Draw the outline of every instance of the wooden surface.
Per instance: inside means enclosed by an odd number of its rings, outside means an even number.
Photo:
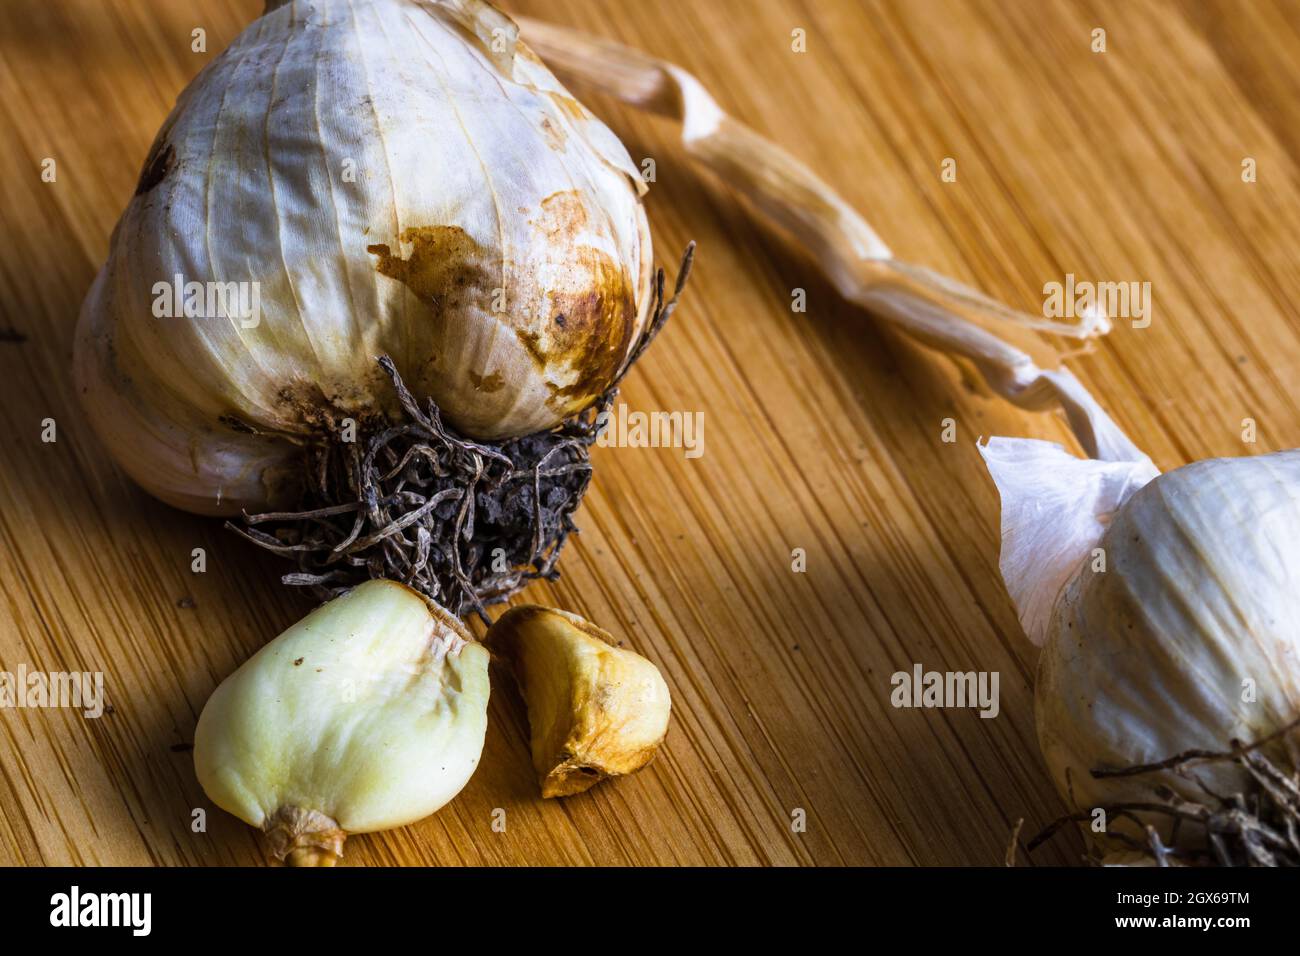
[[[1026,415],[966,389],[953,366],[895,338],[838,301],[812,264],[750,217],[736,196],[685,161],[671,125],[593,101],[634,155],[658,162],[648,205],[661,260],[697,238],[698,268],[684,307],[623,390],[628,407],[705,412],[705,455],[689,461],[676,449],[604,449],[560,580],[525,597],[585,613],[661,665],[674,695],[673,723],[663,755],[642,774],[561,802],[539,800],[528,758],[523,708],[510,684],[496,680],[482,768],[455,802],[421,825],[349,843],[350,864],[999,864],[1015,817],[1032,833],[1063,810],[1037,754],[1032,711],[1033,660],[997,574],[998,503],[974,446],[980,434],[1067,438],[1061,421]],[[861,210],[900,256],[946,271],[1028,312],[1041,309],[1043,284],[1065,278],[1151,282],[1154,320],[1148,329],[1120,328],[1072,366],[1161,467],[1300,445],[1297,402],[1300,211],[1300,3],[905,2],[521,0],[510,7],[636,43],[697,73],[728,110],[804,158]],[[282,566],[218,526],[151,501],[114,468],[81,417],[69,378],[74,318],[155,133],[179,89],[261,9],[255,1],[6,0],[0,7],[0,549],[0,669],[103,670],[112,713],[93,721],[67,710],[0,710],[0,863],[233,864],[261,861],[256,834],[206,803],[187,752],[198,713],[216,682],[310,607],[276,582]],[[917,662],[929,669],[1000,671],[1001,715],[988,721],[969,711],[892,709],[889,676]],[[1080,849],[1067,838],[1034,854],[1036,863],[1071,862]],[[190,832],[193,808],[209,808],[207,833]],[[190,573],[192,548],[208,549],[207,573]],[[191,53],[191,30],[208,30],[208,54]],[[1107,30],[1107,53],[1090,51],[1092,28]],[[793,288],[807,289],[808,312],[790,311]],[[40,181],[43,158],[57,159],[57,183]],[[1258,444],[1240,441],[1245,417],[1258,422]],[[793,548],[807,550],[807,573],[791,573]],[[791,52],[793,28],[807,30],[807,53]],[[957,160],[957,182],[940,181],[944,157]],[[57,442],[40,441],[44,418],[57,421]],[[1244,158],[1257,161],[1258,182],[1242,182]],[[505,833],[491,828],[496,807],[507,810]],[[792,812],[803,809],[807,832],[792,832]],[[950,416],[959,440],[940,440]]]

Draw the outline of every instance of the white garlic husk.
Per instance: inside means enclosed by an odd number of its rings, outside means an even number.
[[[347,835],[398,828],[436,812],[462,789],[476,769],[485,740],[489,691],[487,650],[473,640],[456,619],[404,585],[374,579],[327,603],[269,643],[218,686],[204,707],[195,733],[194,760],[199,782],[212,802],[266,833],[274,856],[296,865],[334,865]]]
[[[1047,442],[994,438],[983,451],[1003,500],[1002,571],[1029,638],[1042,647],[1036,690],[1036,714],[1040,746],[1057,787],[1073,809],[1088,812],[1122,803],[1151,802],[1159,784],[1185,800],[1205,802],[1207,791],[1229,796],[1249,787],[1245,769],[1229,761],[1206,761],[1187,766],[1190,776],[1172,769],[1135,776],[1094,778],[1092,771],[1153,764],[1193,750],[1226,751],[1233,740],[1249,744],[1279,732],[1300,715],[1300,476],[1300,451],[1202,461],[1159,475],[1144,455],[1122,454],[1108,460],[1080,459]],[[1300,766],[1295,740],[1282,738],[1268,752],[1284,766]],[[1147,821],[1168,834],[1169,817],[1153,813]]]
[[[620,373],[652,307],[652,254],[639,172],[612,132],[575,100],[518,38],[514,22],[482,0],[275,1],[185,89],[155,142],[137,190],[113,233],[108,259],[83,305],[76,341],[76,370],[87,416],[122,467],[153,495],[185,509],[217,515],[260,510],[287,501],[297,486],[299,446],[349,418],[364,425],[391,419],[399,406],[375,357],[388,353],[416,398],[432,397],[452,425],[471,438],[500,439],[550,428],[590,404]],[[184,292],[201,291],[203,316],[158,316],[177,306],[177,276]]]

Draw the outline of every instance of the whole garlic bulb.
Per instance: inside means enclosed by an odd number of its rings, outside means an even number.
[[[570,95],[518,38],[514,22],[481,0],[271,0],[267,10],[184,90],[155,142],[135,194],[112,235],[109,257],[83,305],[76,342],[76,369],[87,415],[118,461],[146,490],[174,505],[201,513],[230,514],[283,502],[296,480],[298,446],[343,420],[386,424],[398,403],[375,357],[388,353],[417,397],[430,396],[459,431],[480,440],[512,437],[551,427],[590,404],[620,373],[652,307],[652,250],[641,197],[645,183],[617,138]],[[168,316],[194,291],[192,315]]]
[[[1087,561],[1059,596],[1040,660],[1036,704],[1039,744],[1055,779],[1080,808],[1134,798],[1137,783],[1149,794],[1152,777],[1092,779],[1090,769],[1153,763],[1193,749],[1224,750],[1232,739],[1249,742],[1265,738],[1300,715],[1300,504],[1300,450],[1258,457],[1200,461],[1157,477],[1121,506],[1098,543],[1106,558],[1105,571],[1094,571]],[[1245,782],[1243,769],[1231,763],[1207,763],[1196,768],[1198,778],[1222,795],[1239,792]],[[1165,771],[1157,779],[1187,799],[1202,800],[1205,794],[1185,776]]]
[[[1233,739],[1248,744],[1275,735],[1300,716],[1300,519],[1300,450],[1246,458],[1203,460],[1161,475],[1085,394],[1086,415],[1111,442],[1101,458],[1077,459],[1055,443],[995,437],[982,450],[1003,501],[1001,570],[1029,638],[1041,647],[1035,705],[1040,746],[1057,787],[1071,807],[1082,812],[1120,804],[1158,802],[1155,789],[1162,784],[1183,800],[1205,802],[1209,790],[1225,796],[1243,792],[1250,783],[1246,769],[1231,761],[1201,761],[1186,768],[1192,776],[1169,769],[1129,776],[1094,777],[1092,772],[1157,764],[1190,751],[1226,751]],[[1300,766],[1300,747],[1283,737],[1267,751],[1284,765]],[[1153,813],[1148,820],[1168,834],[1170,817]]]
[[[472,640],[457,620],[403,585],[375,579],[322,606],[268,644],[219,685],[204,707],[195,732],[194,761],[199,783],[213,802],[251,825],[265,830],[275,856],[296,865],[335,865],[347,834],[386,830],[414,822],[438,810],[461,790],[477,767],[485,738],[489,690],[487,650]]]

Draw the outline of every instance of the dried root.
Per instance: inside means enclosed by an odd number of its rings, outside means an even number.
[[[1300,866],[1300,769],[1284,770],[1261,751],[1300,728],[1299,717],[1276,732],[1249,744],[1233,740],[1228,751],[1191,750],[1155,763],[1117,769],[1093,769],[1094,778],[1118,778],[1173,771],[1193,781],[1205,795],[1202,801],[1186,800],[1162,784],[1152,787],[1153,801],[1128,802],[1102,807],[1108,819],[1125,819],[1135,824],[1141,838],[1111,828],[1106,835],[1112,842],[1159,866]],[[1223,795],[1212,792],[1194,773],[1196,763],[1235,763],[1246,771],[1249,784],[1245,792]],[[1075,812],[1052,823],[1028,844],[1030,852],[1069,823],[1089,821],[1094,811]],[[1168,838],[1163,840],[1152,819],[1169,820]]]
[[[572,518],[591,479],[590,446],[596,441],[622,378],[650,344],[674,310],[691,268],[694,243],[687,247],[671,298],[665,300],[663,270],[656,274],[652,318],[619,377],[594,404],[556,429],[498,443],[478,443],[465,439],[446,426],[431,399],[421,408],[386,355],[377,360],[392,380],[405,420],[351,443],[333,435],[309,450],[305,498],[299,511],[244,515],[244,527],[229,521],[226,526],[268,550],[297,560],[299,569],[281,578],[286,585],[309,587],[323,601],[373,577],[399,581],[427,595],[460,617],[475,611],[487,624],[486,606],[506,600],[534,579],[555,579],[555,563],[568,536],[577,530]]]

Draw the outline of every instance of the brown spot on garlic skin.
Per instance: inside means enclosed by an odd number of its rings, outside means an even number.
[[[387,381],[376,365],[375,371],[368,371],[359,381],[343,383],[329,394],[321,384],[305,381],[297,381],[281,386],[277,392],[275,410],[280,427],[290,430],[332,433],[343,424],[343,419],[352,419],[360,432],[373,427],[383,427],[387,421],[384,409],[378,405],[375,395],[384,395]]]
[[[486,375],[481,375],[469,370],[467,373],[476,390],[487,393],[492,393],[500,390],[506,384],[500,372],[496,371]]]
[[[515,49],[515,55],[520,58],[527,60],[539,66],[545,66],[544,61],[523,42],[518,42]]]
[[[160,184],[175,165],[176,154],[173,145],[160,141],[154,146],[141,173],[134,195],[139,196],[144,195]]]
[[[376,268],[379,273],[400,282],[441,317],[443,311],[462,304],[467,300],[488,300],[495,284],[485,265],[487,258],[486,251],[459,226],[442,225],[409,227],[398,236],[401,242],[412,247],[409,257],[403,260],[388,244],[372,244],[367,246],[368,252],[379,257]]]
[[[515,330],[518,340],[539,370],[546,369],[546,353],[542,346],[540,334],[522,330]]]
[[[575,99],[571,95],[555,92],[549,92],[549,96],[552,102],[560,111],[571,119],[584,122],[591,118],[591,114]]]
[[[563,151],[565,147],[567,137],[564,131],[557,127],[555,123],[548,117],[544,116],[541,122],[540,127],[546,139],[547,145],[552,149],[556,151]]]
[[[552,391],[546,402],[561,415],[575,414],[606,390],[623,365],[636,323],[635,291],[628,273],[605,252],[584,242],[589,228],[589,210],[581,192],[566,189],[546,196],[534,224],[562,264],[557,281],[533,302],[522,304],[518,313],[502,317]],[[495,290],[504,284],[501,261],[457,226],[416,226],[401,231],[399,241],[411,251],[405,257],[389,243],[368,244],[367,251],[377,257],[376,271],[405,285],[441,321],[475,312],[492,313]],[[468,372],[469,380],[480,393],[489,394],[508,387],[504,374]]]
[[[574,242],[589,223],[588,213],[581,196],[577,190],[566,190],[553,193],[543,199],[541,204],[542,216],[533,222],[551,239],[557,242]]]
[[[572,376],[566,385],[552,385],[551,405],[565,412],[576,412],[604,391],[618,372],[630,344],[636,320],[635,292],[628,274],[605,253],[580,241],[589,224],[588,210],[578,190],[565,190],[548,195],[541,203],[541,215],[532,221],[554,248],[573,248],[572,274],[585,284],[576,288],[554,288],[547,293],[550,313],[540,328],[515,330],[517,337],[539,370],[550,380],[558,375]]]
[[[558,362],[572,371],[575,377],[567,384],[554,389],[554,398],[581,400],[594,398],[606,389],[617,374],[629,347],[636,319],[635,295],[629,277],[606,256],[590,249],[586,251],[590,264],[586,270],[595,277],[594,285],[586,291],[575,293],[552,291],[549,296],[553,311],[544,351],[548,362]]]

